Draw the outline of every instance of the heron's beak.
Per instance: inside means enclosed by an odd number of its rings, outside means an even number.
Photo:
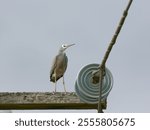
[[[70,44],[66,46],[68,47],[67,48],[72,46],[76,44]]]

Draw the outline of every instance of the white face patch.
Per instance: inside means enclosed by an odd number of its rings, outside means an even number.
[[[62,47],[62,48],[66,48],[67,46],[67,44],[63,44]]]

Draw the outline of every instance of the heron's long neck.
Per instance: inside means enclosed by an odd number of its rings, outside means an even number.
[[[59,52],[59,54],[64,54],[65,53],[64,50],[60,49]]]

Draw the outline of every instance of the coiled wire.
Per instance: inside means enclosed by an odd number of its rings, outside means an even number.
[[[99,93],[99,83],[96,84],[92,83],[92,79],[93,75],[92,72],[98,70],[99,64],[89,64],[82,68],[78,74],[77,79],[75,83],[75,90],[81,101],[88,103],[89,103],[93,104],[98,103]],[[113,84],[113,77],[111,73],[108,68],[105,68],[105,73],[106,73],[103,80],[102,91],[102,100],[106,99],[108,95],[112,88]]]

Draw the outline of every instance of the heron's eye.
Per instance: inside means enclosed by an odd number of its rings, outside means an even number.
[[[63,48],[66,48],[66,45],[62,45]]]

